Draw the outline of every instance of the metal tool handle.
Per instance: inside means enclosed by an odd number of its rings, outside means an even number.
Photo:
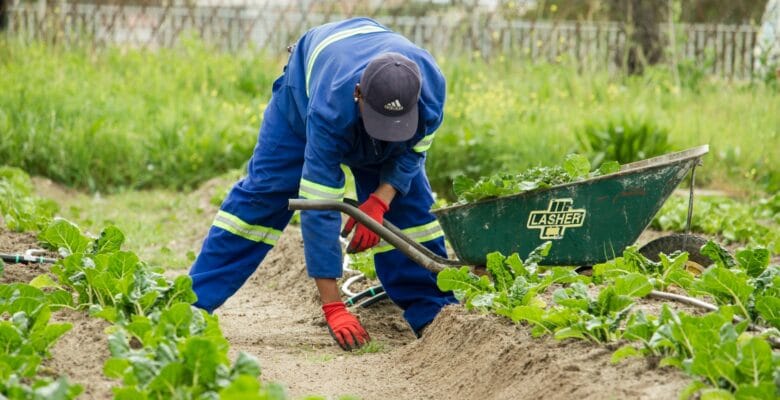
[[[393,246],[421,266],[435,273],[439,272],[447,265],[459,266],[468,265],[458,260],[452,260],[441,257],[405,235],[401,230],[387,221],[382,225],[354,206],[344,202],[325,200],[314,200],[290,199],[288,207],[291,210],[319,210],[338,211],[348,215],[377,234],[388,243]]]
[[[457,259],[450,259],[440,256],[429,249],[403,233],[403,231],[387,220],[383,220],[383,226],[428,257],[441,264],[452,266],[462,266],[467,265],[464,261]],[[345,203],[356,208],[358,212],[363,213],[359,208],[359,203],[352,199],[344,199],[344,203]]]

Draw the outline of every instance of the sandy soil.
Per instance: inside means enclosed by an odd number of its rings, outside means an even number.
[[[313,283],[305,276],[300,232],[291,226],[263,264],[250,279],[218,312],[225,333],[235,350],[250,352],[260,359],[265,378],[285,383],[294,397],[317,393],[332,398],[347,394],[366,399],[439,399],[444,398],[477,399],[549,398],[556,399],[581,398],[673,398],[690,381],[677,370],[650,368],[645,360],[630,360],[616,366],[609,364],[611,350],[588,343],[574,341],[563,343],[550,339],[533,339],[527,329],[500,318],[466,311],[460,306],[448,307],[427,330],[422,340],[416,340],[401,317],[400,310],[388,301],[366,308],[357,308],[356,312],[374,339],[384,345],[378,353],[357,355],[342,352],[334,345],[323,324],[317,304]]]

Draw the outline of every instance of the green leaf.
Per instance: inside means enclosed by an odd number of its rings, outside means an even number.
[[[742,355],[742,359],[737,366],[737,370],[742,374],[747,377],[749,382],[755,382],[768,381],[771,379],[773,370],[772,361],[772,350],[769,344],[765,340],[754,337],[749,340],[740,346]]]
[[[608,286],[600,291],[597,300],[597,307],[593,310],[593,314],[597,316],[605,316],[616,313],[621,313],[633,305],[633,301],[630,296],[617,294],[615,286]]]
[[[714,266],[707,269],[701,276],[699,280],[694,283],[694,287],[697,289],[713,295],[720,304],[732,304],[738,306],[743,316],[748,316],[746,306],[753,289],[747,282],[747,277],[742,273],[737,270],[732,270],[719,266]]]
[[[184,364],[189,372],[198,377],[198,382],[193,382],[193,385],[213,383],[216,378],[217,366],[227,362],[224,354],[221,354],[215,342],[206,338],[197,336],[188,338],[184,343],[184,347],[181,353]]]
[[[454,178],[453,183],[453,190],[456,197],[462,197],[462,195],[470,190],[477,183],[473,180],[463,175],[459,175]]]
[[[227,387],[221,390],[219,394],[221,400],[266,400],[268,397],[260,395],[260,384],[256,378],[248,375],[240,375]]]
[[[126,328],[128,332],[139,339],[143,341],[143,340],[147,333],[151,331],[153,327],[151,322],[148,317],[139,315],[132,315],[131,322],[127,324]]]
[[[32,279],[29,284],[34,287],[39,289],[48,288],[54,288],[61,289],[61,286],[55,281],[47,274],[41,274]]]
[[[563,340],[573,338],[584,340],[587,339],[582,329],[572,326],[570,327],[566,327],[556,330],[553,337],[557,340]]]
[[[617,278],[614,285],[615,289],[615,294],[639,298],[644,297],[652,291],[653,287],[650,283],[648,278],[644,275],[636,273],[632,273],[627,275]]]
[[[75,385],[68,382],[66,378],[62,377],[50,383],[39,386],[36,386],[33,392],[33,398],[37,399],[58,400],[68,400],[76,398],[83,390],[82,386],[77,384]]]
[[[693,399],[696,393],[702,389],[708,387],[704,382],[697,380],[692,382],[680,393],[678,398],[681,400],[686,400]]]
[[[111,355],[115,357],[127,357],[127,355],[130,350],[128,342],[125,333],[125,331],[120,329],[110,335],[108,340],[109,348]]]
[[[16,349],[20,347],[22,343],[23,338],[17,328],[6,322],[0,320],[0,348],[7,349]]]
[[[540,263],[544,258],[548,256],[552,245],[552,241],[546,241],[537,247],[529,254],[524,263],[527,269],[531,269],[532,265]],[[535,274],[535,271],[530,272]]]
[[[513,254],[506,258],[505,263],[511,268],[513,276],[518,277],[522,276],[527,278],[529,276],[529,272],[525,267],[520,257],[517,253],[513,253]]]
[[[514,280],[511,272],[506,268],[504,263],[505,257],[499,252],[488,253],[486,260],[486,268],[493,278],[496,291],[505,291],[513,284]]]
[[[123,232],[116,227],[112,225],[103,229],[103,230],[95,243],[94,254],[117,252],[121,250],[121,246],[125,239]]]
[[[61,289],[59,289],[46,293],[46,297],[48,302],[53,310],[55,310],[60,306],[67,306],[69,307],[73,305],[73,296],[71,292]]]
[[[735,399],[734,395],[730,392],[726,390],[722,389],[705,389],[701,391],[701,395],[700,400],[733,400]]]
[[[40,240],[56,249],[65,249],[67,255],[85,252],[91,240],[83,235],[77,226],[70,222],[64,219],[56,219],[50,224],[40,236]]]
[[[89,309],[89,315],[93,317],[102,318],[109,322],[116,323],[119,319],[119,313],[115,307],[110,306],[102,307],[96,304],[92,304]]]
[[[630,273],[639,272],[637,268],[631,263],[627,263],[623,257],[618,257],[613,260],[608,261],[604,263],[593,265],[593,277],[595,283],[601,283],[607,280],[613,280],[617,277],[629,274]]]
[[[557,289],[553,292],[553,301],[558,304],[565,307],[578,310],[587,311],[592,300],[587,292],[587,288],[584,284],[577,282],[568,287]]]
[[[469,304],[473,307],[480,309],[488,309],[494,306],[496,297],[497,297],[499,293],[492,292],[488,293],[481,293],[477,294],[470,299]]]
[[[490,283],[487,278],[483,279],[471,273],[468,267],[463,267],[459,269],[453,268],[447,268],[438,273],[437,280],[437,285],[443,292],[459,290],[465,292],[468,299],[482,292],[493,291]]]
[[[131,364],[129,360],[125,358],[112,357],[108,358],[104,364],[103,371],[104,375],[109,378],[121,378],[131,369]]]
[[[164,366],[156,376],[151,381],[148,387],[152,397],[161,398],[174,398],[178,387],[185,386],[190,386],[197,382],[188,381],[186,377],[188,375],[185,367],[182,362],[171,362]],[[189,372],[197,372],[193,370]]]
[[[603,163],[602,163],[598,170],[599,174],[604,175],[619,172],[621,168],[620,164],[616,161],[607,161]]]
[[[780,329],[780,298],[772,296],[761,296],[756,299],[755,304],[755,308],[761,318],[768,322],[773,327]]]
[[[191,305],[187,303],[178,303],[163,311],[160,317],[159,324],[169,324],[178,337],[186,337],[190,336],[190,323],[192,322],[194,313]]]
[[[72,329],[72,324],[68,323],[58,323],[56,324],[52,324],[46,325],[43,329],[32,332],[29,339],[35,349],[41,353],[46,353],[48,348],[52,345],[65,333]]]
[[[114,400],[145,400],[149,398],[146,393],[141,391],[135,387],[129,387],[116,387],[112,388],[114,395]]]
[[[740,384],[734,394],[737,400],[754,400],[777,399],[780,386],[779,386],[770,381],[771,382],[762,382],[755,386],[748,384]]]
[[[543,319],[544,309],[540,307],[536,306],[518,306],[513,309],[511,316],[511,319],[515,322],[526,321],[535,324],[540,325],[544,325]]]
[[[633,345],[628,344],[622,346],[613,353],[611,359],[611,364],[616,364],[627,358],[632,357],[638,357],[642,355],[640,351],[636,349]]]
[[[261,372],[259,364],[257,359],[253,356],[247,353],[240,351],[236,360],[231,370],[231,376],[246,375],[255,377],[259,376]]]
[[[757,248],[753,249],[744,249],[737,252],[736,257],[739,268],[745,270],[750,277],[757,277],[762,274],[769,264],[770,260],[770,252],[765,248]]]
[[[711,240],[710,240],[700,249],[701,253],[711,259],[717,265],[723,268],[728,268],[728,269],[736,267],[736,262],[729,252],[719,244]]]
[[[566,172],[573,178],[578,178],[586,176],[590,172],[591,166],[589,160],[585,156],[577,154],[570,154],[566,156],[563,167]]]

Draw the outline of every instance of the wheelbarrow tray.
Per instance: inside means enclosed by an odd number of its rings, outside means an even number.
[[[544,263],[550,265],[593,265],[613,258],[636,241],[666,200],[708,149],[706,145],[624,165],[615,173],[543,189],[433,210],[448,240],[459,259],[470,265],[485,265],[487,254],[496,251],[506,254],[517,253],[524,255],[548,240],[554,243]]]

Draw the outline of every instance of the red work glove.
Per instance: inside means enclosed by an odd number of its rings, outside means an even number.
[[[341,348],[347,351],[359,348],[371,339],[356,317],[347,310],[344,303],[340,301],[326,304],[325,303],[322,307],[329,330],[334,339],[337,341]]]
[[[347,249],[347,253],[355,253],[364,251],[378,244],[379,242],[379,236],[375,233],[361,224],[357,224],[355,220],[350,216],[341,234],[345,238],[353,229],[357,225],[355,233]],[[390,207],[384,201],[372,193],[367,200],[358,208],[380,224],[383,224],[383,217]]]

